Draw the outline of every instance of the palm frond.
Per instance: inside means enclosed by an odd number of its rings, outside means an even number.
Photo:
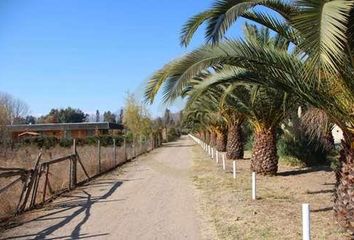
[[[308,71],[314,72],[326,71],[334,74],[340,72],[340,69],[346,59],[345,54],[345,50],[348,40],[346,36],[349,13],[353,6],[354,1],[350,0],[335,0],[331,1],[321,0],[297,0],[296,4],[300,10],[293,16],[291,20],[292,25],[301,33],[301,37],[304,38],[300,46],[307,54],[308,60]]]

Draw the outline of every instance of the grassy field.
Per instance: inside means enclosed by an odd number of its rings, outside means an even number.
[[[205,154],[199,146],[195,146],[193,150],[193,180],[196,186],[201,192],[200,198],[202,209],[209,217],[216,227],[217,234],[219,239],[270,239],[302,239],[301,207],[302,203],[309,203],[311,207],[311,239],[323,239],[328,240],[341,239],[352,239],[344,233],[340,231],[334,221],[332,207],[335,178],[334,173],[326,167],[319,167],[315,169],[289,167],[280,164],[278,176],[274,177],[257,176],[257,201],[251,200],[251,176],[249,160],[237,160],[237,178],[233,180],[232,171],[232,162],[228,160],[226,172]]]

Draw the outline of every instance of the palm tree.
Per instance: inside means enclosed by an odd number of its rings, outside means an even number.
[[[197,99],[193,97],[193,101],[189,101],[185,110],[187,113],[187,117],[190,122],[190,112],[194,116],[197,111],[201,114],[198,116],[203,116],[204,127],[210,130],[212,140],[210,144],[211,146],[215,146],[218,151],[222,152],[226,150],[227,137],[226,132],[227,134],[227,125],[225,119],[222,114],[219,110],[218,106],[219,106],[217,98],[211,94],[206,94],[201,96]],[[192,89],[190,88],[185,93],[185,95],[190,93]],[[199,81],[195,81],[196,84]]]
[[[353,144],[354,138],[353,98],[354,92],[353,72],[354,64],[353,54],[354,44],[354,0],[343,1],[339,0],[319,0],[315,1],[309,0],[286,1],[276,0],[252,1],[222,0],[216,2],[210,9],[192,18],[184,27],[181,39],[182,44],[187,45],[200,25],[207,22],[207,29],[206,36],[207,40],[216,43],[221,40],[228,28],[240,17],[255,21],[273,30],[293,44],[296,52],[303,57],[301,74],[295,74],[299,79],[289,78],[274,82],[274,84],[290,92],[294,92],[314,106],[326,112],[333,122],[342,128],[344,135],[340,160],[342,166],[338,173],[334,211],[337,220],[341,226],[354,232],[353,218],[354,212],[354,193],[348,190],[353,188],[354,156]],[[261,5],[276,12],[281,18],[257,11],[256,5]]]
[[[217,113],[215,117],[222,117],[223,121],[219,121],[219,126],[216,126],[217,138],[217,150],[222,152],[226,150],[226,155],[228,159],[242,159],[244,154],[244,150],[243,148],[244,144],[242,134],[242,129],[241,127],[244,121],[245,116],[236,109],[225,104],[220,105],[219,102],[222,97],[225,90],[223,86],[213,86],[213,88],[204,88],[202,91],[204,95],[200,95],[201,91],[195,89],[196,85],[200,89],[203,84],[200,84],[213,75],[210,71],[205,71],[204,74],[200,75],[192,81],[192,84],[186,88],[183,95],[184,97],[188,96],[190,98],[187,106],[196,105],[196,102],[200,101],[199,97],[202,97],[202,103],[210,103],[213,107],[213,111]],[[214,69],[216,71],[220,71],[223,69],[219,66]],[[199,105],[199,109],[203,109]]]
[[[256,86],[248,87],[246,92],[249,94],[244,94],[245,91],[239,91],[233,92],[234,88],[241,88],[236,85],[232,87],[230,92],[225,91],[232,96],[232,100],[224,104],[233,113],[240,113],[249,119],[254,128],[255,136],[255,141],[252,158],[251,168],[258,173],[269,175],[273,175],[277,172],[278,164],[278,160],[276,146],[276,128],[287,113],[284,109],[290,110],[295,101],[281,90],[272,89]],[[199,56],[198,50],[188,55],[180,60],[175,61],[168,65],[154,76],[150,82],[153,85],[158,81],[167,81],[164,95],[168,98],[173,99],[182,93],[184,88],[188,88],[193,87],[190,80],[194,78],[200,71],[206,71],[209,67],[220,68],[213,74],[205,75],[211,79],[201,84],[203,93],[209,90],[220,96],[220,93],[226,90],[210,88],[209,81],[212,86],[215,82],[217,83],[230,80],[236,82],[240,79],[244,78],[246,80],[253,77],[258,81],[263,78],[257,77],[257,70],[247,71],[230,67],[220,67],[224,62],[211,62],[203,65],[194,72],[194,68],[199,64],[194,62]],[[286,52],[287,43],[278,37],[271,37],[268,29],[264,28],[259,30],[254,26],[246,25],[245,32],[247,41],[263,45],[275,50]],[[206,53],[213,54],[214,48],[207,46]],[[275,77],[270,74],[264,77],[271,79]],[[151,85],[147,92],[147,97],[150,94],[149,89],[154,89]],[[221,50],[220,53],[227,54],[228,51]],[[231,122],[234,115],[229,114]],[[233,125],[239,124],[236,120]],[[230,96],[223,99],[229,100]],[[166,79],[160,79],[161,76]],[[210,93],[206,96],[210,97]]]
[[[221,103],[220,108],[222,109],[227,108],[231,114],[236,113],[240,114],[250,122],[253,127],[255,134],[251,164],[252,170],[258,173],[266,175],[273,175],[277,172],[278,166],[278,160],[276,144],[276,129],[280,123],[290,111],[294,110],[293,106],[296,104],[296,100],[283,91],[274,89],[261,87],[257,85],[248,85],[237,83],[237,76],[235,73],[235,82],[230,84],[220,84],[224,79],[221,78],[217,80],[213,75],[198,85],[194,86],[195,90],[190,92],[189,104],[199,98],[217,98],[217,101]],[[223,71],[219,71],[219,75]]]
[[[185,85],[189,78],[202,69],[217,64],[226,64],[253,72],[253,76],[243,77],[239,80],[261,84],[279,89],[295,94],[315,107],[325,111],[332,121],[338,125],[343,131],[344,135],[340,160],[341,166],[338,176],[334,209],[337,220],[341,226],[354,232],[353,218],[354,212],[354,194],[352,190],[354,183],[354,152],[352,144],[354,140],[354,87],[353,76],[354,70],[353,49],[353,21],[353,0],[344,1],[340,0],[299,0],[294,2],[277,0],[250,1],[230,0],[219,0],[212,8],[197,16],[188,23],[183,31],[182,43],[187,45],[197,28],[203,23],[207,21],[207,40],[215,44],[221,40],[227,30],[238,17],[243,17],[259,23],[275,31],[293,47],[286,50],[273,49],[258,42],[246,41],[226,41],[214,46],[205,46],[195,51],[179,61],[167,65],[151,82],[146,95],[151,98],[168,76],[162,76],[168,72],[171,77],[169,82],[176,82],[170,96],[176,95]],[[275,11],[281,16],[281,20],[273,15],[257,11],[256,5],[261,5]],[[223,72],[223,79],[228,78],[234,82],[234,69],[230,69],[229,73]],[[188,68],[182,68],[186,63],[190,64]]]

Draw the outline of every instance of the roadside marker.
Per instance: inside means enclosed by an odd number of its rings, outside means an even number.
[[[252,172],[252,200],[256,200],[256,173],[254,172]]]
[[[234,159],[233,164],[233,178],[236,179],[236,162]]]
[[[303,205],[302,203],[302,213],[303,231],[303,240],[310,240],[310,207],[308,203],[304,203]]]

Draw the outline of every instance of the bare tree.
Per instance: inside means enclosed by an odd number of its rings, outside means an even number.
[[[24,119],[29,112],[29,108],[27,104],[25,102],[18,98],[16,98],[9,94],[4,92],[0,92],[0,106],[4,109],[5,113],[6,114],[10,124],[13,124],[17,122],[21,122],[20,119]]]

